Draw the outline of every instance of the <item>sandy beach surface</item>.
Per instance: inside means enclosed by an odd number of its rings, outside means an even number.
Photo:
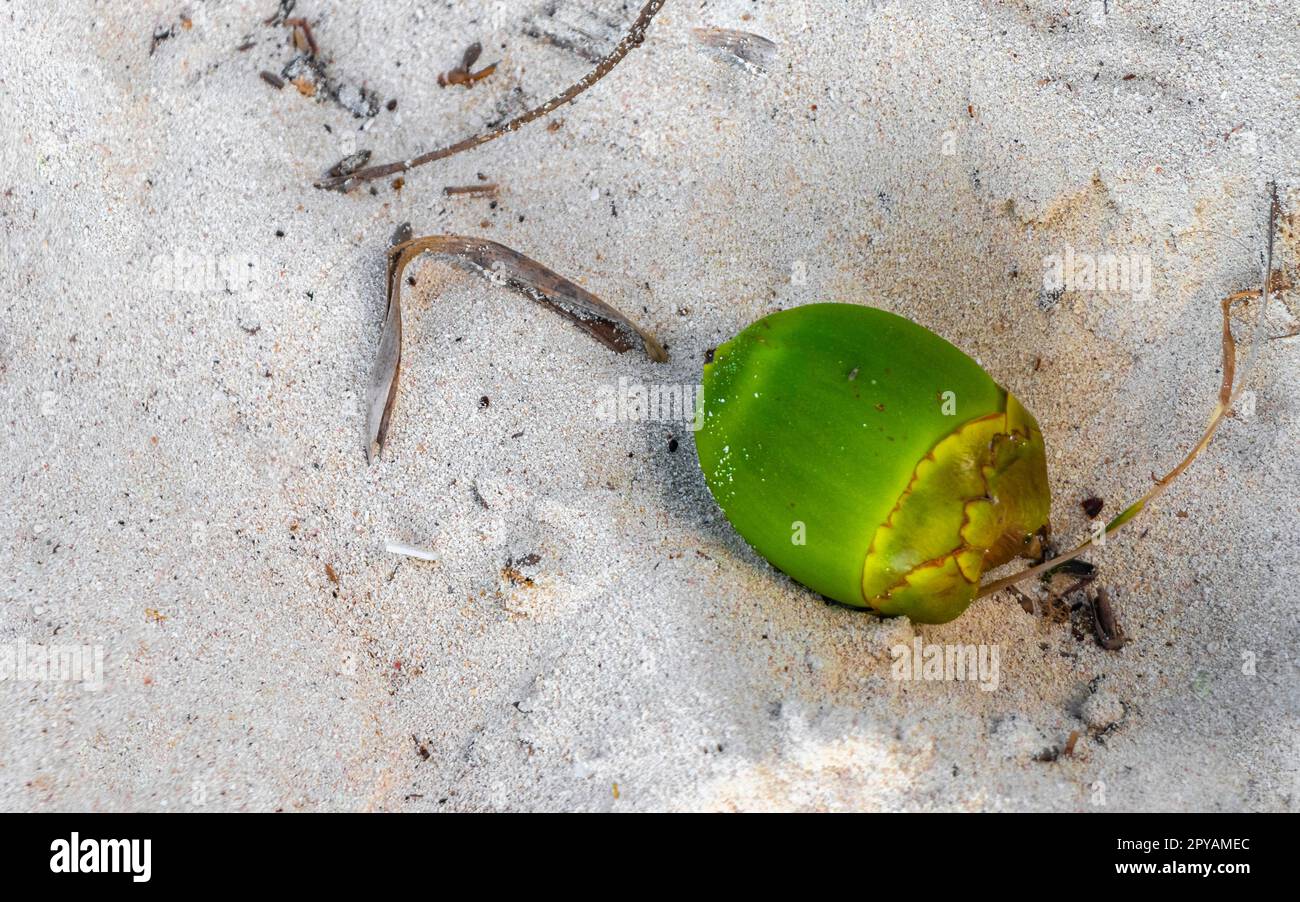
[[[630,26],[639,5],[603,0],[296,3],[318,48],[316,69],[272,1],[0,4],[0,649],[82,649],[102,663],[102,683],[13,672],[0,682],[0,808],[8,810],[1295,810],[1300,807],[1299,483],[1300,295],[1274,294],[1245,397],[1201,459],[1142,519],[1091,554],[1130,644],[1104,651],[1083,618],[1039,591],[989,596],[946,626],[915,626],[829,605],[766,564],[730,527],[702,481],[689,423],[601,417],[600,402],[633,385],[696,387],[705,353],[763,314],[819,300],[872,304],[914,318],[975,357],[1036,414],[1048,441],[1055,533],[1065,544],[1086,535],[1089,496],[1113,516],[1196,443],[1219,391],[1220,299],[1260,284],[1268,180],[1277,180],[1283,209],[1274,264],[1295,278],[1300,197],[1300,8],[1286,0],[1218,4],[1194,0],[668,1],[640,47],[578,101],[497,142],[342,195],[311,185],[342,157],[368,149],[373,164],[408,157],[504,121],[578,81]],[[364,396],[383,321],[384,250],[401,222],[416,233],[490,237],[544,263],[626,312],[668,346],[669,363],[613,353],[544,308],[435,259],[410,267],[401,391],[383,458],[366,464]],[[916,642],[996,651],[997,680],[896,680],[894,647]],[[1122,282],[1044,284],[1052,256],[1131,263]],[[473,85],[438,83],[475,41],[490,72]],[[747,31],[747,63],[700,40],[697,27]],[[431,562],[386,551],[393,541],[430,550]]]

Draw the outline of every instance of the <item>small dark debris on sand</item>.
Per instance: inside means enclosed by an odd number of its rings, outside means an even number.
[[[308,52],[313,56],[319,55],[320,49],[317,43],[309,21],[305,18],[300,18],[285,19],[284,24],[293,28],[293,44],[300,50]]]
[[[365,166],[369,160],[372,152],[367,149],[363,149],[342,158],[328,170],[328,175],[333,177],[349,175]]]
[[[296,0],[279,0],[279,6],[277,12],[270,17],[263,21],[265,25],[272,26],[279,26],[284,24],[293,11],[296,6]]]
[[[438,76],[437,81],[440,87],[459,84],[469,87],[494,73],[497,65],[493,63],[477,71],[471,71],[472,67],[481,54],[482,48],[480,43],[474,42],[463,52],[461,64]]]
[[[305,96],[312,97],[316,96],[327,81],[324,64],[315,58],[305,54],[300,54],[289,61],[280,72],[282,78],[291,83]]]
[[[381,104],[377,95],[368,89],[334,79],[330,76],[324,63],[316,56],[309,54],[300,54],[288,62],[281,72],[281,77],[294,85],[303,96],[320,98],[329,97],[358,118],[371,118],[378,114]]]
[[[329,71],[309,20],[304,17],[290,17],[296,3],[291,0],[282,0],[277,13],[264,21],[266,25],[274,27],[286,26],[292,29],[292,45],[299,52],[282,69],[280,76],[283,80],[293,84],[302,95],[319,99],[330,98],[358,118],[373,118],[380,111],[382,102],[376,93],[365,87],[336,77]]]
[[[362,86],[358,86],[344,82],[330,82],[328,86],[330,96],[343,107],[351,112],[355,118],[371,118],[377,115],[381,107],[381,101],[376,93]]]
[[[1108,592],[1100,587],[1090,596],[1094,629],[1098,645],[1109,651],[1117,651],[1129,642],[1115,616],[1111,606]]]
[[[383,178],[472,149],[516,131],[535,120],[547,117],[560,107],[572,102],[607,75],[634,49],[642,45],[651,22],[666,0],[647,0],[627,32],[610,53],[600,59],[593,70],[559,94],[539,105],[528,109],[501,124],[489,125],[488,130],[449,145],[411,157],[364,169],[350,176],[341,178],[324,178],[314,183],[317,188],[347,192],[361,182]],[[522,89],[517,86],[507,97],[519,97]]]
[[[533,579],[525,575],[516,568],[513,561],[508,560],[501,570],[501,577],[512,585],[527,588],[533,588],[535,585]]]
[[[154,54],[160,44],[171,38],[175,35],[175,26],[169,26],[156,28],[152,34],[149,52],[150,57]]]

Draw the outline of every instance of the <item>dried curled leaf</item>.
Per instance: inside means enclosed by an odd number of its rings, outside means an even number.
[[[485,239],[451,235],[410,238],[409,227],[395,235],[395,243],[388,252],[387,281],[387,307],[379,349],[367,390],[367,460],[372,461],[384,445],[397,394],[402,352],[401,292],[405,267],[424,252],[446,257],[465,264],[495,284],[501,284],[559,313],[614,351],[622,353],[640,346],[648,358],[658,363],[668,360],[665,350],[655,338],[592,293],[537,262],[501,244]]]

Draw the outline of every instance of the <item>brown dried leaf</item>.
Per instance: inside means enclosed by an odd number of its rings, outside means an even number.
[[[397,394],[402,345],[401,296],[403,270],[414,260],[425,252],[463,262],[486,279],[507,286],[555,311],[619,354],[639,345],[651,361],[666,362],[667,354],[655,338],[592,293],[537,262],[501,244],[485,239],[451,235],[441,235],[402,240],[389,249],[387,273],[387,307],[379,349],[367,391],[367,460],[372,461],[384,445]]]

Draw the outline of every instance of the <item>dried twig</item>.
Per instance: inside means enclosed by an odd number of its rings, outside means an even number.
[[[460,260],[494,283],[502,284],[546,306],[578,325],[601,343],[621,354],[640,344],[649,359],[662,363],[668,356],[658,341],[614,308],[580,286],[514,250],[490,240],[447,235],[409,239],[409,227],[395,236],[395,243],[388,253],[387,282],[387,308],[379,350],[367,392],[367,459],[372,461],[384,444],[396,398],[402,351],[401,291],[405,267],[425,252]]]
[[[346,192],[360,183],[404,172],[417,167],[479,146],[511,133],[531,122],[545,116],[578,97],[611,71],[632,50],[643,42],[650,22],[664,4],[665,0],[648,0],[629,31],[610,54],[602,58],[588,75],[557,96],[511,120],[498,128],[462,140],[454,144],[419,155],[413,158],[370,167],[346,176],[321,179],[315,183],[315,187]]]
[[[1293,283],[1282,270],[1273,270],[1271,280],[1271,291],[1277,293],[1287,292],[1295,287]],[[1228,299],[1234,302],[1240,300],[1261,297],[1261,292],[1258,288],[1234,293]],[[1266,336],[1270,340],[1277,340],[1290,338],[1300,335],[1300,325],[1287,332]],[[1260,315],[1267,315],[1267,310],[1262,310]]]
[[[1273,254],[1279,207],[1276,184],[1270,186],[1268,221],[1262,291],[1238,291],[1222,300],[1222,380],[1216,405],[1209,422],[1200,439],[1179,464],[1162,477],[1156,479],[1153,487],[1135,502],[1126,508],[1106,525],[1104,535],[1114,532],[1141,513],[1148,503],[1157,498],[1182,474],[1207,446],[1242,391],[1259,349],[1263,323],[1270,293],[1274,288]],[[1233,306],[1257,296],[1262,299],[1247,360],[1240,380],[1235,380],[1236,360],[1236,347],[1231,328]],[[1030,578],[1041,575],[1079,556],[1093,546],[1095,539],[1091,536],[1072,550],[1049,560],[983,586],[978,593],[980,598]]]
[[[459,186],[445,186],[443,192],[445,196],[467,195],[474,196],[484,195],[493,196],[498,193],[499,187],[496,183],[483,183],[481,184]]]

